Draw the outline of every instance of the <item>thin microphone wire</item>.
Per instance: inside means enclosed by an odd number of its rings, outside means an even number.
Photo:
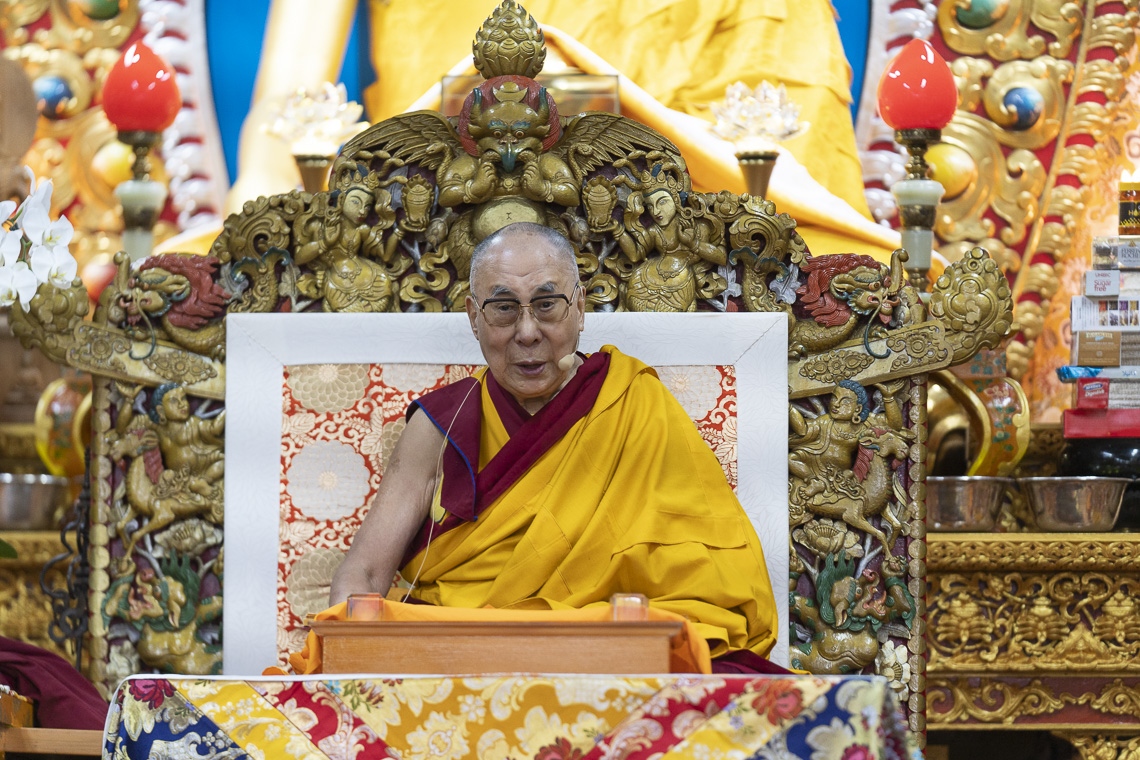
[[[436,491],[442,488],[442,460],[447,447],[450,433],[463,407],[474,390],[481,387],[481,383],[477,381],[467,392],[462,400],[446,430],[437,460],[437,482]],[[428,524],[428,533],[421,561],[407,591],[401,600],[401,603],[406,602],[415,588],[429,553],[433,534],[435,521],[431,513],[431,505],[429,505]],[[436,496],[433,492],[432,503],[434,504]]]

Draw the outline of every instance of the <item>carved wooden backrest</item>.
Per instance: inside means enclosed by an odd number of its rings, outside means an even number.
[[[83,322],[87,296],[78,281],[70,291],[43,286],[28,311],[13,309],[12,326],[25,344],[97,376],[91,457],[91,676],[105,688],[135,671],[215,672],[221,664],[222,509],[226,315],[279,312],[439,312],[463,308],[472,246],[492,231],[514,221],[533,220],[563,232],[575,247],[589,308],[598,311],[768,311],[788,319],[791,665],[822,673],[878,672],[890,676],[918,731],[923,725],[925,374],[961,362],[1004,337],[1011,324],[1011,300],[1005,278],[983,250],[970,251],[940,277],[925,300],[904,281],[902,251],[887,265],[859,255],[810,256],[791,218],[763,199],[730,193],[693,193],[683,157],[669,141],[644,125],[613,114],[587,113],[567,119],[533,78],[542,66],[542,33],[514,0],[505,0],[476,38],[476,62],[485,78],[453,122],[431,112],[404,114],[379,123],[346,145],[334,163],[329,193],[295,192],[249,202],[229,220],[208,257],[152,256],[134,270],[121,257],[119,277],[103,294],[94,321]]]

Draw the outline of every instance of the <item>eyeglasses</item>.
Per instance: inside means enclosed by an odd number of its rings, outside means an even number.
[[[579,286],[577,283],[570,295],[562,294],[543,295],[533,299],[530,303],[524,304],[513,298],[488,298],[479,306],[486,322],[494,327],[507,327],[515,324],[520,317],[523,309],[529,308],[536,321],[543,323],[555,323],[563,321],[570,312],[570,301]]]

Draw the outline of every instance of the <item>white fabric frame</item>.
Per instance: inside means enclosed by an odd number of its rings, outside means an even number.
[[[484,363],[465,314],[235,314],[227,317],[225,489],[225,583],[223,617],[224,675],[254,675],[276,662],[277,584],[281,474],[281,396],[286,365],[355,363],[478,364]],[[589,353],[609,343],[653,366],[735,365],[737,381],[737,494],[761,537],[779,615],[778,640],[771,659],[787,665],[789,541],[787,487],[787,317],[782,314],[743,313],[719,314],[588,313],[579,349]]]

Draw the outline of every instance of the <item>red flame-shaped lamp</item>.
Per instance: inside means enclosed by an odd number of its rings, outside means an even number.
[[[945,191],[940,183],[928,178],[928,168],[924,156],[929,145],[941,140],[941,129],[951,121],[957,106],[958,94],[954,78],[947,63],[927,41],[916,39],[906,44],[883,73],[878,86],[878,104],[881,117],[895,132],[895,140],[908,151],[907,178],[893,184],[891,189],[898,202],[903,246],[909,255],[907,270],[912,284],[925,292],[933,247],[933,232],[937,206]]]
[[[165,203],[166,189],[162,184],[151,179],[149,153],[161,137],[162,131],[172,124],[183,104],[173,67],[141,41],[129,46],[107,74],[103,90],[103,105],[107,118],[117,128],[119,140],[133,148],[135,156],[132,172],[133,178],[119,185],[114,191],[123,207],[124,227],[123,246],[133,261],[148,256],[153,248],[153,227]]]

